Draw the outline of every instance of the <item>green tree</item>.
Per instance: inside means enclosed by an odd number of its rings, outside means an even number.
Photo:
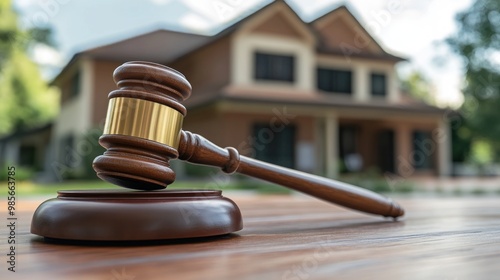
[[[0,0],[0,135],[42,124],[54,117],[58,109],[58,93],[56,89],[49,87],[43,79],[36,64],[29,58],[28,53],[29,49],[36,43],[49,43],[50,33],[49,29],[45,28],[34,28],[27,30],[21,30],[18,25],[18,19],[10,0]]]
[[[473,141],[488,141],[493,148],[495,154],[499,155],[500,141],[500,126],[497,122],[500,118],[500,64],[499,60],[500,52],[500,0],[476,0],[469,9],[457,15],[458,32],[446,41],[463,60],[465,79],[465,85],[463,89],[464,97],[464,102],[460,110],[465,119],[467,128],[471,131],[470,135]],[[494,156],[497,161],[498,156]]]
[[[425,102],[428,104],[435,104],[436,102],[435,98],[432,93],[432,89],[428,80],[423,74],[417,71],[413,71],[405,78],[401,79],[401,86],[404,91],[408,93],[412,96],[417,99]]]
[[[462,114],[459,113],[451,118],[450,117],[450,122],[452,142],[452,162],[466,162],[470,158],[472,146],[472,133],[467,121]]]

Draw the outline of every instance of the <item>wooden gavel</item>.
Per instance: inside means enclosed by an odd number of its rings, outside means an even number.
[[[170,167],[169,160],[178,158],[193,163],[219,167],[225,172],[230,174],[236,172],[275,183],[342,206],[369,213],[395,218],[404,215],[404,210],[396,203],[385,197],[365,189],[344,183],[262,162],[239,154],[235,147],[221,148],[201,136],[182,130],[183,119],[186,115],[186,109],[181,103],[191,95],[191,85],[180,72],[165,66],[148,62],[128,62],[118,67],[113,74],[114,80],[119,88],[109,94],[109,104],[104,132],[98,142],[108,150],[94,160],[93,167],[101,179],[123,187],[142,190],[155,190],[164,188],[175,180],[175,173]]]

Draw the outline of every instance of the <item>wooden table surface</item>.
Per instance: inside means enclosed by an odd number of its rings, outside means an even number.
[[[400,198],[396,199],[406,208],[407,214],[405,218],[397,222],[353,212],[304,196],[264,196],[235,194],[230,196],[240,207],[244,220],[244,229],[236,234],[220,238],[158,244],[120,245],[110,246],[54,244],[45,243],[43,239],[29,233],[31,217],[40,200],[19,198],[16,253],[16,273],[8,272],[6,263],[8,250],[6,226],[1,227],[0,245],[2,260],[0,279],[110,279],[118,280],[163,279],[411,279],[500,279],[500,197],[452,198]],[[2,219],[7,225],[6,208],[6,199],[2,198]]]

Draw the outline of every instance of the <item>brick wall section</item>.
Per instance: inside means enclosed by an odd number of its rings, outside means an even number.
[[[194,101],[199,96],[216,92],[225,86],[229,84],[230,76],[230,41],[228,36],[219,40],[175,61],[167,63],[165,64],[183,73],[191,84],[193,89],[193,94],[191,98]],[[189,101],[185,103],[189,105]]]
[[[96,60],[93,65],[94,69],[93,73],[94,77],[92,105],[92,122],[93,126],[97,126],[105,120],[108,104],[108,96],[109,92],[117,89],[112,76],[113,72],[118,66],[122,64],[121,62]]]

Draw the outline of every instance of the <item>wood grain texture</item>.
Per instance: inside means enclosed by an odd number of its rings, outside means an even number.
[[[59,191],[57,198],[47,200],[38,207],[32,218],[31,233],[44,237],[56,239],[94,241],[135,241],[158,240],[201,237],[208,237],[232,233],[242,229],[242,220],[240,211],[233,201],[221,195],[221,191],[209,190],[169,190],[149,192],[142,191],[110,190],[104,190]]]
[[[486,279],[498,279],[500,256],[500,198],[398,198],[408,211],[406,217],[398,223],[349,211],[302,195],[288,196],[248,196],[225,194],[240,206],[244,220],[244,229],[236,235],[215,238],[161,244],[80,246],[44,243],[41,238],[28,233],[33,211],[45,198],[31,201],[19,197],[17,237],[17,270],[16,274],[8,272],[4,260],[0,274],[0,279],[240,279]],[[7,248],[7,228],[3,225],[0,229],[1,254],[5,256]],[[5,207],[1,207],[2,218],[6,221]]]

